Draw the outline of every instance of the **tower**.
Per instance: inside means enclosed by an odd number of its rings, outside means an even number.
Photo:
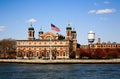
[[[89,31],[88,34],[88,41],[91,45],[94,41],[95,39],[95,33],[93,31]]]
[[[101,39],[99,37],[98,39],[98,44],[102,43],[101,42]]]
[[[66,28],[66,40],[71,40],[72,39],[71,35],[72,37],[71,33],[72,29],[69,23]]]
[[[73,44],[73,51],[76,52],[77,46],[77,41],[76,37],[77,35],[75,29],[73,27],[73,30],[71,32]]]
[[[32,28],[32,24],[31,24],[28,29],[28,40],[34,40],[35,39],[34,36],[34,31],[35,33],[33,26]]]
[[[39,39],[42,39],[41,36],[44,32],[43,32],[41,28],[40,31],[39,30],[38,35]]]
[[[73,28],[72,32],[71,30],[72,35],[71,33],[72,37],[72,40],[76,40],[76,36],[77,36],[75,29]]]
[[[93,31],[89,31],[88,34],[88,41],[90,44],[89,43],[89,48],[92,48],[92,50],[94,46],[92,44],[95,40],[95,33]]]

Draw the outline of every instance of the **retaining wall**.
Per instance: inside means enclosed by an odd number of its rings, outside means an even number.
[[[42,60],[38,59],[30,60],[25,60],[11,59],[0,59],[0,63],[21,63],[34,64],[120,64],[120,59],[116,59],[104,60],[94,60],[96,59],[92,60],[93,59],[87,60]]]

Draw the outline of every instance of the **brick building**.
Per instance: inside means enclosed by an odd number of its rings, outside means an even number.
[[[24,59],[28,58],[26,59],[30,58],[29,59],[37,58],[38,60],[38,58],[42,59],[40,58],[51,59],[62,59],[60,58],[64,59],[62,58],[66,59],[70,58],[71,54],[72,56],[74,52],[75,58],[79,57],[77,55],[77,51],[79,48],[78,44],[77,43],[77,39],[76,37],[77,35],[75,30],[71,28],[70,24],[68,24],[66,28],[66,36],[61,35],[57,33],[58,34],[50,33],[52,32],[48,32],[44,33],[41,29],[38,33],[38,39],[35,39],[34,35],[35,33],[34,27],[31,25],[28,29],[28,40],[17,40],[17,58],[26,58]]]
[[[105,42],[101,43],[101,39],[99,38],[98,37],[98,42],[92,46],[94,46],[94,48],[103,48],[101,49],[108,48],[113,49],[120,48],[120,44],[116,43],[103,43]]]
[[[90,45],[81,45],[80,48],[84,49],[88,49],[89,47],[91,48],[98,49],[96,48],[104,49],[108,48],[111,49],[115,49],[119,48],[120,50],[120,44],[116,43],[104,43],[106,42],[101,43],[101,39],[99,37],[97,43],[95,43],[89,46]]]

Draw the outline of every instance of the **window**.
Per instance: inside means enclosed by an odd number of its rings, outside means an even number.
[[[68,37],[70,34],[68,30],[67,35]]]
[[[65,52],[63,52],[63,56],[65,56]]]
[[[32,36],[31,32],[29,32],[29,36]]]
[[[57,52],[57,56],[61,55],[59,54],[61,53]]]
[[[49,40],[53,38],[51,36],[47,36],[46,39],[47,40]]]

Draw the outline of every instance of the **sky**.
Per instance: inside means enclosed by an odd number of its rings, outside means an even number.
[[[77,42],[83,45],[88,44],[88,32],[91,30],[95,32],[95,43],[96,43],[98,38],[101,38],[101,42],[108,42],[108,41],[120,43],[120,0],[0,0],[0,40],[10,38],[18,40],[26,40],[28,36],[28,28],[32,21],[32,26],[34,27],[35,31],[35,37],[37,40],[38,36],[38,32],[42,27],[42,31],[43,29],[44,33],[47,32],[58,33],[50,29],[51,25],[51,23],[55,25],[60,28],[61,31],[59,33],[65,36],[66,34],[66,28],[68,23],[70,23],[72,28],[76,28],[75,29],[77,33]]]

